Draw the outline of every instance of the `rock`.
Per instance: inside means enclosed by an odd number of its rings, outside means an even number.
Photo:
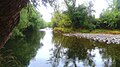
[[[118,34],[119,35],[107,34],[94,34],[88,33],[90,34],[86,33],[78,33],[72,34],[73,33],[69,34],[62,34],[65,36],[73,36],[80,37],[81,39],[81,37],[94,40],[95,41],[103,42],[109,44],[113,43],[114,44],[120,44],[120,35]]]

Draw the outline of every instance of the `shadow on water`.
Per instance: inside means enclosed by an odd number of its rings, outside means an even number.
[[[73,37],[69,37],[65,36],[67,37],[58,34],[54,34],[53,38],[53,42],[55,45],[55,47],[50,50],[54,53],[51,54],[51,56],[50,60],[49,60],[52,65],[52,67],[120,67],[120,44],[118,45],[112,44],[108,45],[104,43],[100,43],[90,40],[82,38]]]
[[[14,39],[10,39],[4,47],[5,48],[0,49],[0,67],[27,67],[29,65],[29,61],[36,55],[36,52],[38,49],[39,48],[43,45],[40,44],[40,39],[44,37],[44,32],[32,31],[30,32],[26,32],[26,34],[27,34],[25,38],[21,38],[19,37]]]

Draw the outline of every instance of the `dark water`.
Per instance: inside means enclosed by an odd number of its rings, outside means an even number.
[[[34,32],[30,33],[24,38],[18,38],[10,40],[8,42],[5,46],[4,48],[0,49],[0,67],[120,67],[120,43],[119,45],[113,44],[108,45],[104,43],[99,43],[91,40],[83,39],[85,38],[70,37],[66,37],[59,34],[53,34],[51,30],[47,29],[39,32]]]

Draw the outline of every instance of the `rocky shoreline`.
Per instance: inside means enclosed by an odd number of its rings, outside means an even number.
[[[65,36],[73,36],[80,37],[81,39],[81,37],[94,40],[95,41],[103,42],[109,44],[113,43],[114,44],[120,44],[120,34],[115,35],[111,34],[99,34],[85,33],[70,33],[68,34],[62,34]]]

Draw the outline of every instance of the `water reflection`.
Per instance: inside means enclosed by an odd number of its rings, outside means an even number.
[[[40,32],[42,33],[35,31],[31,31],[33,32],[26,32],[26,34],[27,34],[25,38],[19,38],[19,37],[15,39],[9,40],[5,46],[4,48],[0,49],[0,67],[27,67],[29,65],[29,61],[36,55],[36,51],[39,50],[37,49],[41,47],[39,40],[42,38],[43,38],[44,34],[44,32]]]
[[[63,36],[60,34],[53,34],[52,31],[53,30],[45,29],[39,31],[42,31],[40,32],[31,32],[31,34],[25,33],[27,34],[26,38],[18,38],[13,40],[9,40],[5,47],[0,50],[0,67],[120,67],[120,44],[116,45],[117,44],[112,44],[108,45],[104,43],[101,43],[90,40],[84,39],[86,38],[70,37]],[[44,35],[45,33],[45,37]]]
[[[65,37],[61,35],[55,34],[54,34],[53,38],[53,42],[55,45],[55,46],[53,50],[53,52],[51,56],[50,60],[53,66],[51,67],[119,67],[120,65],[120,58],[119,60],[120,52],[119,54],[120,49],[120,45],[116,45],[114,44],[108,45],[104,43],[100,43],[92,41],[93,40],[88,40],[83,38],[71,37]]]
[[[50,49],[53,48],[54,45],[52,43],[52,38],[53,34],[52,36],[52,30],[44,29],[40,30],[42,31],[45,31],[45,35],[43,39],[42,38],[40,42],[43,44],[43,47],[38,50],[36,56],[30,61],[30,65],[27,67],[50,67],[50,65],[47,60],[49,59],[50,55]]]

